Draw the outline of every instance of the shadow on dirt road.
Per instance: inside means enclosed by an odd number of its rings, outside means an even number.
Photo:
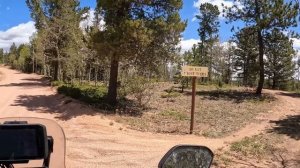
[[[291,138],[298,140],[300,140],[300,115],[290,115],[283,119],[275,121],[270,121],[270,123],[274,123],[276,125],[271,129],[268,131],[271,132],[279,134],[283,134],[288,136]]]
[[[64,120],[68,120],[74,118],[78,116],[87,115],[93,116],[107,113],[106,111],[100,110],[102,111],[91,110],[91,108],[87,108],[86,105],[80,103],[76,101],[59,94],[55,94],[53,95],[36,95],[32,96],[28,95],[21,95],[17,98],[12,106],[21,106],[26,107],[28,111],[38,112],[45,113],[55,114],[57,119]]]
[[[300,94],[294,93],[280,92],[278,94],[283,96],[287,96],[295,98],[300,98]]]
[[[0,87],[14,87],[31,88],[42,87],[49,86],[50,82],[48,80],[42,79],[28,78],[22,79],[22,82],[18,83],[12,83],[0,85]]]

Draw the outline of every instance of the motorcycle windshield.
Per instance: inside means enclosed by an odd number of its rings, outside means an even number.
[[[65,157],[66,149],[65,151],[66,144],[65,139],[65,135],[60,125],[59,125],[54,121],[49,119],[35,118],[31,118],[23,117],[17,118],[13,117],[15,118],[0,118],[0,124],[3,124],[4,122],[11,121],[25,121],[29,124],[40,124],[46,126],[47,136],[52,136],[53,140],[53,151],[50,156],[50,168],[65,168]],[[28,162],[30,163],[24,164],[14,164],[14,167],[42,167],[43,163],[44,160],[32,160]]]

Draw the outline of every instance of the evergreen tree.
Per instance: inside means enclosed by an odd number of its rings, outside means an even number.
[[[35,20],[37,31],[38,29],[37,36],[39,40],[35,40],[40,44],[35,44],[43,54],[41,54],[44,58],[44,63],[49,65],[51,74],[54,80],[65,80],[69,79],[77,73],[82,74],[83,67],[82,66],[82,57],[83,37],[79,24],[84,14],[88,11],[85,7],[84,9],[79,8],[79,0],[46,0],[42,1],[34,0],[26,0],[27,4],[31,12],[31,17]]]
[[[234,67],[233,60],[234,62],[235,52],[236,48],[233,42],[234,41],[230,41],[224,45],[223,48],[223,52],[218,57],[222,58],[221,59],[221,65],[216,65],[222,68],[220,68],[221,70],[222,82],[224,82],[226,84],[230,84],[232,81],[233,76],[234,72]]]
[[[13,43],[10,48],[8,56],[8,60],[7,64],[11,66],[13,69],[17,68],[17,61],[18,57],[17,52],[17,47],[15,43]]]
[[[258,60],[258,50],[257,35],[256,31],[252,28],[244,28],[238,32],[235,36],[235,40],[234,40],[237,45],[234,56],[234,68],[237,74],[238,78],[242,78],[242,82],[244,86],[248,86],[252,87],[255,86],[255,85],[259,71]]]
[[[31,66],[32,61],[31,59],[30,46],[28,45],[23,44],[18,47],[18,56],[16,68],[21,71],[29,73],[32,70],[30,64]]]
[[[226,15],[230,22],[240,20],[245,22],[246,26],[254,28],[257,34],[258,47],[259,51],[259,80],[256,92],[259,95],[261,95],[265,77],[264,61],[265,47],[265,43],[266,35],[274,29],[278,29],[281,31],[286,30],[290,27],[297,27],[297,19],[299,11],[299,1],[291,1],[287,2],[284,0],[251,0],[253,1],[245,0],[234,0],[241,4],[241,7],[236,5],[229,8],[225,7]]]
[[[272,89],[280,88],[283,89],[286,87],[288,81],[293,77],[295,71],[295,65],[293,61],[293,59],[295,55],[295,51],[293,48],[293,42],[283,33],[276,29],[275,28],[272,32],[267,35],[266,40],[266,73],[272,81]]]
[[[98,52],[109,56],[111,62],[110,65],[110,75],[108,93],[108,102],[113,105],[116,104],[118,80],[120,62],[132,64],[142,68],[147,68],[154,71],[157,70],[157,66],[161,65],[167,61],[175,57],[178,50],[177,44],[179,43],[181,33],[185,27],[185,23],[181,21],[179,11],[182,7],[182,0],[168,0],[146,1],[128,0],[130,1],[118,0],[97,0],[97,8],[98,14],[104,18],[105,24],[105,28],[99,31],[95,37],[95,42],[98,46]]]
[[[217,6],[210,3],[205,3],[200,5],[200,15],[195,16],[199,21],[199,27],[198,32],[200,37],[200,41],[199,48],[200,53],[199,57],[194,61],[196,61],[198,65],[204,66],[208,66],[209,70],[209,80],[213,79],[212,78],[212,64],[213,64],[211,52],[212,48],[214,44],[218,39],[218,34],[220,25],[218,17],[219,17],[220,13],[220,12]]]

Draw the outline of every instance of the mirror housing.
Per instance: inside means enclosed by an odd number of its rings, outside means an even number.
[[[159,163],[158,168],[208,168],[211,166],[213,159],[214,155],[212,151],[208,148],[204,146],[188,145],[178,145],[173,147],[164,155],[164,156]]]

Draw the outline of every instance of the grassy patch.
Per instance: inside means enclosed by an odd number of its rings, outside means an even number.
[[[214,164],[218,167],[242,167],[246,166],[255,167],[276,167],[282,163],[282,158],[281,157],[287,154],[287,150],[283,148],[282,144],[284,143],[284,137],[277,134],[270,133],[266,134],[261,134],[250,137],[246,137],[239,141],[234,142],[231,144],[229,149],[222,150],[215,152],[216,156],[214,160]]]
[[[51,86],[56,87],[58,87],[64,85],[66,84],[62,81],[52,81],[51,84]]]
[[[186,114],[179,112],[171,110],[168,110],[164,111],[158,114],[163,117],[177,120],[182,121],[188,119],[188,116]]]
[[[240,129],[249,123],[253,122],[257,122],[256,116],[261,113],[268,112],[276,101],[276,99],[270,95],[265,94],[260,97],[255,96],[255,92],[251,90],[243,88],[231,88],[228,86],[215,90],[216,86],[211,86],[197,85],[199,86],[196,98],[194,134],[213,138],[224,137]],[[152,132],[159,132],[181,134],[185,134],[189,133],[191,101],[191,90],[187,90],[183,93],[180,93],[180,88],[172,87],[171,84],[162,83],[160,86],[152,90],[153,94],[153,98],[149,103],[149,109],[147,109],[138,118],[127,118],[125,117],[120,120],[123,124],[128,124],[130,128],[138,130],[146,130]],[[162,96],[162,92],[167,95],[171,95],[173,101],[169,101],[168,96]],[[145,123],[147,123],[147,128],[145,128]]]
[[[204,136],[209,137],[216,138],[228,135],[231,133],[236,131],[243,127],[248,123],[252,122],[256,122],[255,118],[259,113],[263,113],[269,111],[272,103],[267,102],[261,103],[254,102],[250,101],[246,101],[239,103],[235,103],[235,100],[230,101],[226,100],[214,100],[202,99],[198,105],[196,109],[195,118],[197,125],[197,131]],[[203,127],[204,124],[207,127]]]
[[[266,136],[262,135],[258,135],[251,137],[247,137],[243,139],[240,141],[232,143],[230,149],[232,151],[243,154],[245,156],[249,156],[257,158],[262,158],[265,156],[272,154],[276,149],[275,144],[282,142],[282,138],[277,135]]]

